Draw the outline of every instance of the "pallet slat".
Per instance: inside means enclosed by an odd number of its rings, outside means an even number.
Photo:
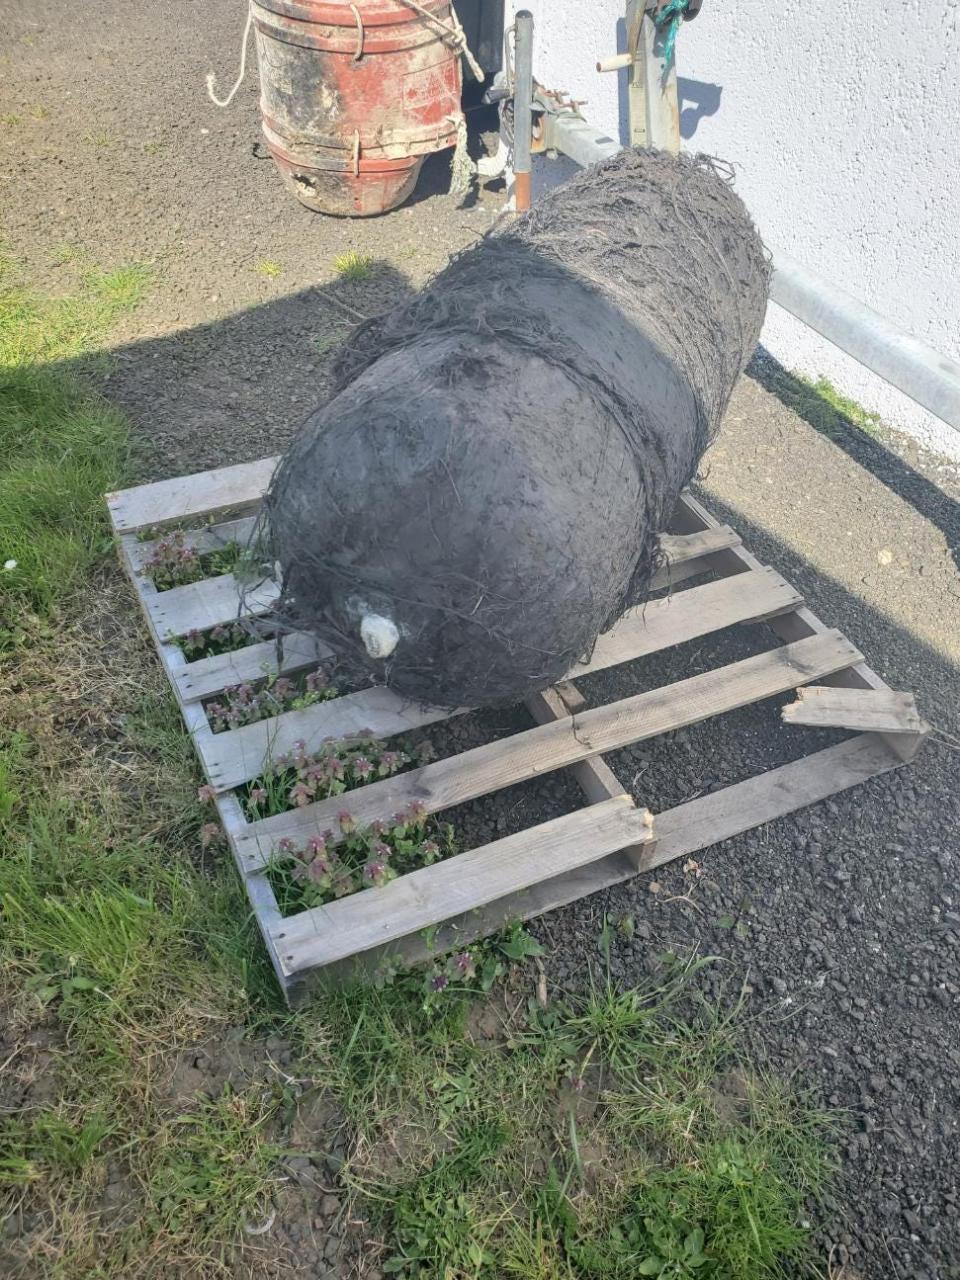
[[[324,740],[370,734],[379,738],[386,738],[450,718],[455,713],[446,708],[422,706],[400,698],[389,689],[377,686],[239,728],[211,735],[198,744],[205,771],[212,785],[218,790],[230,789],[261,775],[268,760],[290,752],[298,742],[305,742],[307,751],[315,751]]]
[[[279,675],[291,675],[313,666],[332,656],[330,649],[311,636],[301,633],[290,633],[283,637],[282,662],[277,663],[277,643],[272,640],[252,644],[242,649],[197,660],[173,672],[172,678],[183,702],[193,702],[220,694],[229,687]]]
[[[316,908],[287,919],[274,936],[282,966],[288,974],[341,960],[437,924],[453,915],[477,910],[498,899],[518,892],[542,878],[546,866],[559,873],[584,865],[624,847],[650,839],[650,815],[625,796],[605,801],[458,855],[436,865],[407,874],[379,888],[363,890],[324,907]]]
[[[677,858],[685,856],[808,805],[897,767],[902,761],[877,734],[863,734],[839,744],[660,813],[655,819],[659,844],[643,862],[642,870],[649,870]]]
[[[298,741],[312,751],[324,738],[348,735],[365,726],[380,738],[440,721],[452,713],[410,703],[381,688],[350,696],[352,700],[341,708],[346,699],[319,704],[213,736],[201,745],[204,766],[211,784],[220,790],[236,786],[261,774],[269,757],[288,753]],[[735,579],[710,583],[628,612],[611,630],[599,639],[590,660],[573,668],[570,678],[604,669],[751,619],[795,607],[802,597],[772,569],[762,568]]]
[[[249,590],[241,602],[242,586],[231,573],[146,596],[146,607],[153,622],[161,636],[181,637],[193,630],[203,630],[237,621],[244,616],[256,616],[267,613],[274,605],[279,595],[279,589],[273,581],[264,581]]]
[[[838,632],[832,631],[679,682],[535,728],[351,792],[348,797],[341,796],[260,821],[237,838],[242,862],[251,870],[266,864],[278,838],[287,837],[296,840],[337,825],[337,814],[347,807],[359,825],[386,818],[418,801],[432,814],[531,778],[779,694],[859,661],[862,655]]]
[[[864,734],[654,816],[655,847],[645,870],[714,846],[743,832],[783,816],[901,766],[902,760],[876,735]],[[512,921],[530,919],[636,877],[638,867],[620,851],[530,886],[522,892],[450,919],[426,940],[420,933],[411,934],[365,959],[367,964],[376,964],[384,953],[405,964],[415,964],[488,935]]]
[[[606,633],[599,638],[589,659],[571,669],[567,678],[572,679],[699,638],[735,625],[766,617],[795,608],[803,600],[798,592],[772,568],[762,567],[735,580],[721,579],[630,610]]]
[[[891,690],[813,687],[798,691],[798,701],[781,709],[784,723],[818,727],[897,733],[924,733],[927,727],[920,717],[913,694]]]
[[[668,566],[676,566],[691,560],[704,557],[725,549],[740,545],[741,539],[734,529],[727,525],[718,524],[715,528],[707,529],[688,534],[662,534],[660,540],[660,549],[666,560]]]
[[[259,502],[268,486],[279,459],[274,457],[174,478],[107,494],[106,499],[114,528],[119,533],[132,533],[144,528],[173,523]]]

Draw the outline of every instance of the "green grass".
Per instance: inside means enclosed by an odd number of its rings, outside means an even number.
[[[56,370],[58,366],[94,351],[119,317],[140,303],[149,285],[150,271],[140,264],[105,271],[85,270],[78,295],[59,299],[40,298],[17,281],[9,265],[0,272],[0,564],[12,567],[0,570],[0,600],[46,613],[74,587],[107,544],[103,494],[123,480],[128,458],[128,431],[122,416],[86,386]]]
[[[45,1110],[30,1117],[8,1116],[0,1119],[0,1186],[15,1186],[39,1180],[45,1176],[61,1174],[74,1175],[87,1168],[101,1145],[114,1129],[112,1123],[102,1113],[92,1113],[72,1119],[51,1110]]]
[[[852,425],[875,439],[879,436],[883,425],[880,415],[866,409],[854,400],[844,395],[824,376],[811,380],[782,371],[766,375],[765,379],[774,393],[789,407],[823,434],[832,437],[848,433]]]
[[[349,330],[349,326],[345,325],[328,333],[318,334],[311,339],[311,344],[315,352],[321,356],[326,356],[342,345]]]
[[[202,1101],[192,1112],[180,1115],[170,1124],[161,1156],[151,1163],[147,1180],[148,1211],[168,1240],[185,1242],[193,1253],[205,1247],[215,1249],[232,1240],[239,1225],[257,1226],[269,1214],[272,1196],[280,1184],[278,1161],[283,1150],[268,1138],[269,1125],[279,1102],[279,1095],[265,1095],[259,1088],[237,1094],[227,1091],[219,1099]]]
[[[350,250],[336,256],[334,260],[334,268],[337,275],[340,279],[353,282],[367,280],[375,271],[375,261],[371,254],[354,250]]]
[[[668,962],[660,987],[624,992],[599,979],[590,995],[542,1011],[533,1004],[512,1019],[494,1044],[471,1038],[467,1003],[456,998],[427,1016],[405,991],[347,994],[324,1010],[333,1033],[324,1068],[361,1137],[346,1176],[388,1242],[387,1272],[403,1275],[629,1280],[638,1275],[710,1280],[765,1280],[807,1260],[804,1203],[824,1186],[832,1169],[825,1153],[831,1120],[748,1066],[738,1053],[733,1020],[697,997],[697,963]]]
[[[261,259],[256,264],[254,269],[259,274],[269,278],[277,278],[282,274],[283,268],[281,263],[271,259]]]

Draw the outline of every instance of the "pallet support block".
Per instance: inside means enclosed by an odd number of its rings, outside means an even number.
[[[890,691],[849,641],[816,618],[789,583],[750,554],[734,530],[718,522],[690,495],[684,493],[662,545],[665,561],[653,585],[671,594],[628,612],[563,682],[527,700],[536,728],[350,792],[349,808],[361,822],[388,816],[414,799],[433,813],[553,770],[567,769],[587,802],[577,811],[316,909],[282,917],[266,871],[281,838],[301,839],[329,825],[344,798],[254,822],[247,821],[238,789],[261,774],[268,761],[302,739],[309,745],[366,729],[383,738],[467,711],[413,706],[385,689],[370,689],[222,733],[213,733],[203,704],[232,685],[308,670],[331,655],[309,635],[287,636],[279,654],[266,632],[278,587],[269,581],[241,594],[230,574],[159,593],[148,576],[156,529],[184,528],[186,542],[202,553],[248,537],[277,459],[266,459],[107,495],[122,558],[209,782],[215,789],[218,812],[279,982],[290,1003],[306,997],[315,981],[374,968],[386,955],[410,964],[484,936],[511,920],[530,918],[782,816],[898,766],[915,755],[927,730],[909,695]],[[784,721],[862,730],[848,740],[654,815],[636,803],[604,759],[604,753],[790,690],[801,690]],[[590,709],[573,680],[730,627],[765,621],[783,644],[745,661]],[[188,662],[176,640],[190,633],[243,617],[251,618],[250,644],[232,652]],[[674,590],[705,574],[713,580]],[[656,796],[642,797],[655,810]]]

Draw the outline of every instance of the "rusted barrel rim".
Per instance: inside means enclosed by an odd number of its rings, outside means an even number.
[[[291,164],[342,172],[353,172],[355,165],[350,147],[345,145],[342,138],[313,138],[309,141],[299,141],[277,132],[276,124],[264,116],[262,122],[264,136],[271,152],[281,155]],[[393,145],[423,146],[424,150],[401,157],[389,157],[382,154],[383,143],[373,145],[365,151],[362,142],[357,166],[360,172],[376,172],[403,169],[410,160],[418,161],[437,150],[454,145],[456,138],[456,126],[452,125],[448,131],[424,130],[421,137],[412,137],[407,133]],[[328,156],[320,153],[328,149],[336,154]]]
[[[439,29],[415,9],[399,0],[380,0],[380,2],[357,7],[365,34],[365,43],[369,40],[375,48],[385,50],[391,47],[391,36],[384,32],[378,32],[377,28],[405,29],[402,35],[396,33],[392,39],[400,42],[397,47],[406,47],[409,36],[423,29],[435,40]],[[254,0],[255,17],[263,21],[255,11],[271,14],[278,19],[355,33],[358,17],[349,3],[336,3],[329,0]],[[431,11],[442,24],[450,26],[450,0],[418,0],[422,7]]]
[[[321,24],[351,27],[356,23],[350,3],[339,3],[335,0],[256,0],[257,7],[269,10],[282,16]],[[401,0],[361,0],[362,8],[358,5],[365,28],[423,21],[422,15],[415,9]],[[444,11],[449,10],[451,0],[417,0],[421,7],[436,13],[440,19],[444,20]]]

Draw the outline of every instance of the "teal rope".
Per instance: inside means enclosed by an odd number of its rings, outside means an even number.
[[[669,0],[668,4],[655,15],[654,21],[658,29],[669,25],[663,45],[663,55],[665,63],[669,66],[673,58],[676,39],[684,14],[688,8],[689,0]]]

